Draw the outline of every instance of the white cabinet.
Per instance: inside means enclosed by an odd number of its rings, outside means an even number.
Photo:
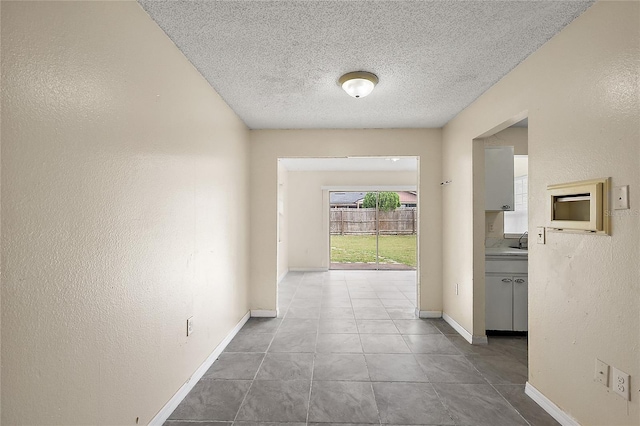
[[[499,147],[485,147],[485,211],[514,211],[514,155],[513,147],[501,146]]]
[[[513,277],[513,331],[528,331],[528,277],[524,275]]]
[[[513,290],[512,277],[508,276],[492,275],[487,275],[485,282],[485,313],[485,328],[488,330],[513,330]]]
[[[487,274],[485,281],[485,326],[486,330],[510,331],[527,331],[528,327],[528,300],[527,296],[528,288],[528,284],[527,275]]]
[[[527,262],[526,258],[509,257],[510,261],[501,256],[488,257],[486,262],[485,289],[485,330],[512,331],[528,331],[528,289]]]

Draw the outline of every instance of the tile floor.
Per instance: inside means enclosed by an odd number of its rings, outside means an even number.
[[[527,378],[527,343],[525,338],[491,338],[487,346],[471,346],[443,320],[423,320],[415,318],[415,271],[331,271],[322,273],[289,273],[279,287],[280,318],[250,320],[166,422],[167,426],[329,425],[333,424],[354,425],[387,424],[400,425],[469,425],[478,426],[557,425],[555,421],[524,394],[524,385]]]

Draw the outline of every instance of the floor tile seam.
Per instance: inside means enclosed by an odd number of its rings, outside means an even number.
[[[416,353],[412,353],[416,362],[424,373],[427,378],[429,383],[434,384],[491,384],[487,380],[477,368],[472,363],[468,361],[464,355],[458,355],[438,354]],[[417,355],[436,356],[463,356],[465,359],[473,368],[478,374],[481,379],[484,380],[484,383],[475,383],[453,382],[449,382],[435,381],[431,379],[428,373],[417,358]]]
[[[315,370],[315,361],[317,353],[317,346],[319,335],[319,325],[316,332],[316,339],[314,347],[314,351],[312,357],[311,375],[310,382],[309,393],[307,403],[307,410],[305,424],[308,425],[309,423],[309,417],[311,405],[311,399],[313,387],[314,378]]]
[[[497,391],[497,390],[485,375],[477,368],[475,364],[468,359],[468,356],[463,354],[464,358],[482,378],[489,385]],[[510,402],[509,405],[511,405]],[[488,355],[491,356],[493,355]]]
[[[422,365],[418,360],[416,356],[418,354],[411,352],[411,355],[413,359],[423,373],[425,378],[426,378],[428,383],[431,383],[431,380],[429,376],[425,370],[422,366]]]
[[[376,409],[376,412],[378,419],[379,424],[382,425],[381,415],[380,414],[380,410],[377,403],[376,394],[374,389],[373,382],[370,382],[370,386],[373,397],[373,401],[375,405]]]
[[[422,336],[435,335],[433,334],[425,334],[421,335],[415,334],[400,334],[412,353],[416,354],[437,355],[459,355],[466,356],[463,352],[454,345],[447,338],[447,340],[454,348],[454,349],[458,352],[454,354],[433,352],[415,352],[410,348],[408,343],[406,338],[405,340],[405,336]]]
[[[235,425],[238,416],[249,394],[259,372],[263,365],[270,348],[279,330],[282,325],[282,323],[286,317],[288,312],[287,312],[281,320],[276,329],[264,353],[264,355],[257,370],[256,371],[247,391],[244,396],[239,406],[233,421]],[[294,292],[294,297],[298,290],[296,287],[296,292]]]
[[[494,385],[495,384],[489,383],[491,387],[508,405],[510,407],[522,418],[527,425],[532,426],[533,426],[520,412],[517,408],[510,403]]]
[[[287,314],[285,315],[276,328],[276,332],[274,333],[272,338],[269,343],[264,353],[264,355],[256,371],[247,391],[244,396],[240,405],[239,406],[233,421],[234,425],[237,420],[237,418],[249,394],[259,372],[263,365],[272,344],[278,331],[281,326],[283,321]]]
[[[430,384],[442,406],[444,407],[448,414],[454,425],[459,425],[459,424],[454,417],[452,409],[446,404],[444,400],[441,396],[436,388],[433,383],[430,383]]]

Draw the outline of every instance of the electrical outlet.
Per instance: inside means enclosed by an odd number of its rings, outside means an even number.
[[[490,223],[488,226],[488,232],[492,233],[493,231],[494,233],[495,228],[493,223]]]
[[[596,364],[595,375],[594,377],[595,381],[600,383],[606,387],[608,387],[609,369],[609,365],[598,359],[596,359]]]
[[[187,319],[187,336],[190,336],[193,332],[193,317],[191,317]]]
[[[614,367],[613,370],[613,381],[612,385],[613,391],[621,396],[626,400],[629,401],[630,398],[629,383],[630,378],[628,374],[621,371]]]
[[[545,244],[545,227],[537,227],[537,243],[540,244]]]

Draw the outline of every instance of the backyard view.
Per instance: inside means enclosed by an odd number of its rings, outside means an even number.
[[[415,192],[402,191],[398,192],[339,192],[331,193],[330,225],[331,269],[416,269],[416,241],[417,219],[416,210],[417,196]]]
[[[376,235],[331,235],[331,263],[376,263]],[[416,235],[381,235],[379,245],[379,264],[400,264],[412,267],[416,267]]]

